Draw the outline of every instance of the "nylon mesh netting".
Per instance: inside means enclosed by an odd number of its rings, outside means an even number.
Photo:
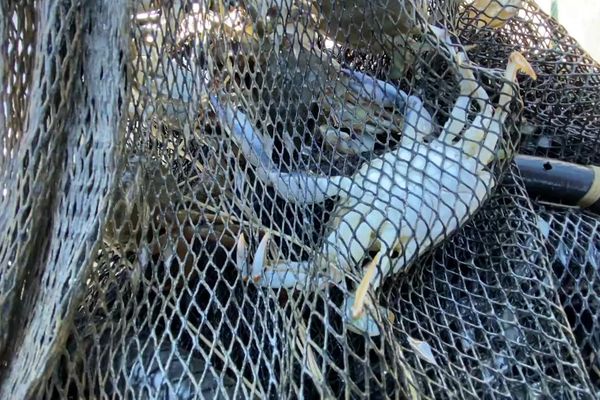
[[[547,204],[530,197],[513,157],[520,153],[584,164],[600,164],[598,109],[600,68],[559,25],[530,1],[507,0],[285,1],[98,0],[12,1],[1,1],[0,122],[2,126],[0,242],[0,398],[528,398],[595,398],[600,396],[599,311],[600,217],[586,210]]]

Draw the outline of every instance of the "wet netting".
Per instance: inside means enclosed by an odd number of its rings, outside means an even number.
[[[334,398],[588,399],[600,397],[600,217],[597,213],[600,185],[600,67],[561,26],[528,0],[322,0],[136,0],[1,0],[0,123],[2,127],[0,165],[0,397],[53,399]],[[576,192],[571,181],[564,179],[550,189],[552,201],[532,192],[531,179],[519,165],[523,156],[543,160],[543,171],[561,172],[554,161],[576,166],[589,181],[575,205],[560,201]]]

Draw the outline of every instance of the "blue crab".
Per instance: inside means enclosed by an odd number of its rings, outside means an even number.
[[[250,269],[245,261],[246,249],[244,239],[238,245],[238,267],[244,276],[249,276],[260,285],[275,288],[293,288],[305,290],[332,282],[352,286],[343,308],[349,326],[373,336],[380,333],[374,318],[378,314],[366,312],[373,309],[369,292],[377,289],[387,277],[402,270],[462,225],[483,203],[496,182],[488,167],[495,157],[497,145],[502,136],[502,127],[507,115],[505,107],[515,96],[513,85],[520,70],[535,79],[535,74],[526,59],[518,51],[511,54],[504,75],[505,80],[497,107],[492,106],[488,95],[477,81],[463,53],[447,46],[458,66],[460,94],[440,135],[429,142],[423,139],[433,132],[432,118],[418,98],[406,96],[392,86],[361,73],[349,73],[355,78],[350,89],[375,101],[405,105],[405,120],[399,147],[365,163],[351,176],[336,176],[328,177],[297,172],[285,173],[278,170],[265,150],[264,139],[242,111],[221,105],[215,96],[210,99],[215,110],[248,161],[256,167],[258,178],[275,188],[279,195],[290,201],[304,203],[320,202],[332,197],[338,197],[328,233],[323,240],[320,249],[311,261],[288,261],[270,264],[266,260],[266,251],[269,235],[264,236]],[[479,103],[479,110],[471,121],[467,118],[472,101]],[[383,315],[391,315],[379,306]]]

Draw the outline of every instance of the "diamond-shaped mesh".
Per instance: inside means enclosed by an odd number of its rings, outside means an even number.
[[[538,212],[540,216],[540,226],[545,238],[549,256],[553,271],[559,282],[559,295],[571,329],[580,349],[588,373],[592,382],[596,388],[600,385],[600,322],[596,316],[600,307],[599,297],[600,287],[600,216],[576,210],[567,210],[547,208],[539,208]]]
[[[0,120],[2,125],[0,243],[0,398],[577,398],[600,396],[599,311],[600,217],[588,211],[544,204],[532,198],[512,157],[519,152],[587,165],[598,162],[599,67],[562,28],[531,1],[508,0],[244,1],[153,0],[37,1],[1,1]]]

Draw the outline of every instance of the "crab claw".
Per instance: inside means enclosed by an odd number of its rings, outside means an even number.
[[[269,143],[259,132],[255,130],[249,118],[241,111],[235,109],[228,105],[222,105],[215,95],[210,95],[210,102],[218,115],[220,120],[226,123],[234,140],[250,163],[267,170],[275,168],[268,152]]]
[[[523,55],[519,51],[515,51],[511,53],[509,59],[509,63],[513,64],[517,67],[519,71],[529,76],[536,81],[537,75],[533,69],[531,65]]]
[[[367,265],[365,274],[358,287],[356,293],[351,309],[351,314],[352,318],[356,319],[360,317],[364,314],[364,308],[367,298],[367,293],[370,286],[371,281],[375,275],[377,266],[379,262],[381,256],[381,252],[376,254],[372,261]]]
[[[325,140],[329,145],[341,153],[348,154],[359,154],[367,152],[373,152],[376,141],[375,139],[365,132],[360,136],[354,139],[350,134],[339,129],[325,126],[321,126],[319,129]]]
[[[248,253],[247,248],[247,243],[243,234],[243,232],[238,239],[236,246],[236,262],[235,267],[239,270],[243,280],[247,281],[248,277],[248,273],[247,256]]]
[[[248,253],[246,240],[242,233],[237,242],[236,267],[239,271],[245,283],[250,279],[257,285],[262,287],[295,289],[302,289],[308,286],[309,282],[311,281],[310,266],[308,262],[290,262],[266,266],[266,258],[268,246],[271,236],[269,233],[265,233],[259,244],[251,267],[248,266],[247,257]],[[327,277],[319,277],[316,282],[317,286],[321,286],[325,284],[329,281]]]
[[[345,320],[348,324],[348,328],[352,331],[359,334],[366,333],[370,337],[375,337],[381,334],[379,327],[379,325],[373,317],[368,313],[366,311],[362,312],[360,316],[356,317],[353,316],[353,306],[356,302],[354,295],[350,295],[344,303],[343,311]],[[378,308],[380,312],[388,321],[392,323],[395,321],[395,317],[393,313],[385,308],[380,306]]]
[[[340,72],[352,79],[348,85],[359,96],[366,100],[372,101],[383,107],[396,107],[403,109],[408,96],[402,91],[397,89],[395,86],[372,77],[365,73],[342,68]]]
[[[518,72],[521,72],[536,80],[537,76],[531,65],[520,52],[514,51],[509,57],[504,76],[504,79],[512,83],[516,82],[516,77]],[[515,95],[511,83],[506,82],[501,89],[501,96],[498,102],[498,106],[496,109],[494,118],[503,123],[506,116],[505,107],[512,99]]]
[[[512,84],[516,82],[517,73],[520,71],[528,75],[533,79],[537,79],[537,75],[529,63],[521,53],[515,51],[510,56],[506,68],[504,76],[506,81],[502,87],[498,105],[495,109],[491,118],[486,116],[479,119],[479,123],[473,125],[464,135],[466,140],[463,150],[472,156],[475,154],[484,165],[488,165],[494,157],[497,143],[501,139],[502,125],[505,121],[507,117],[507,112],[506,107],[513,99],[516,95]]]
[[[253,263],[251,268],[249,270],[247,259],[248,254],[247,243],[243,234],[243,232],[238,239],[236,247],[236,268],[239,270],[243,280],[245,282],[251,277],[254,282],[258,282],[261,278],[264,268],[266,257],[267,246],[270,239],[270,234],[266,233],[262,239],[255,254]]]
[[[252,279],[255,283],[259,281],[263,274],[266,258],[267,247],[270,241],[271,235],[267,232],[263,237],[259,245],[255,255],[251,270],[250,275]]]

